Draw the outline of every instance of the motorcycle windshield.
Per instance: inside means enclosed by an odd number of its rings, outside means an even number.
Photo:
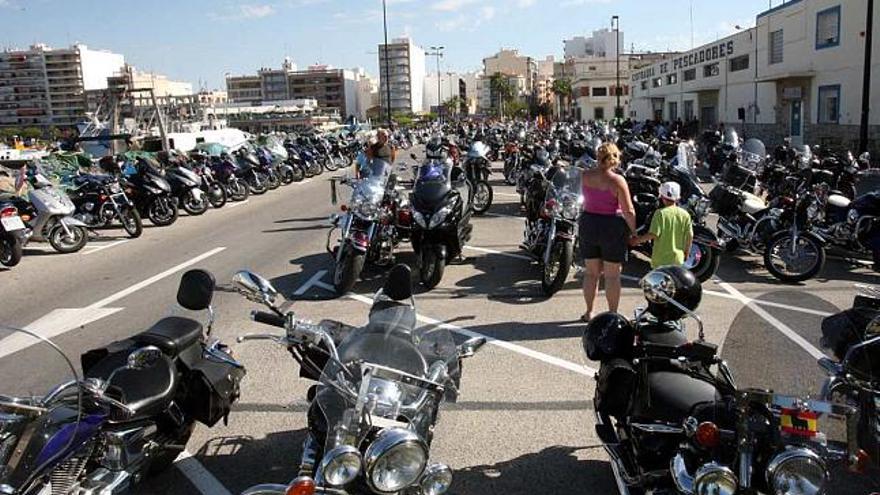
[[[283,141],[280,137],[276,136],[269,136],[266,141],[265,147],[275,158],[276,160],[283,161],[287,160],[289,157],[287,149],[284,146]]]
[[[736,130],[731,128],[727,128],[724,132],[722,143],[729,146],[733,148],[738,148],[740,145],[740,140]]]
[[[583,171],[577,167],[565,167],[558,170],[552,177],[551,182],[553,188],[557,193],[564,194],[571,194],[580,195],[582,188],[582,177]]]
[[[375,303],[366,326],[355,329],[338,347],[340,364],[330,360],[323,371],[316,397],[316,401],[326,419],[327,431],[326,452],[339,445],[359,445],[373,429],[394,427],[412,429],[424,437],[434,418],[432,413],[443,399],[443,387],[429,379],[429,370],[444,365],[457,370],[457,349],[449,331],[444,328],[416,329],[416,315],[413,306],[392,301],[380,300]]]
[[[387,181],[389,176],[390,167],[387,163],[380,160],[372,160],[373,164],[361,169],[361,179],[356,182],[353,188],[351,205],[353,211],[362,217],[368,220],[373,220],[379,213],[381,205],[385,195]]]
[[[757,166],[762,164],[766,158],[767,155],[765,146],[761,140],[752,138],[745,142],[742,147],[742,155],[745,163],[752,166]]]
[[[416,183],[431,182],[448,182],[451,174],[451,165],[448,161],[432,160],[421,165],[418,169]]]
[[[696,167],[696,163],[697,159],[695,150],[693,146],[687,143],[680,143],[677,148],[674,167],[678,170],[689,175],[694,175]]]
[[[32,483],[65,458],[67,453],[89,439],[95,429],[90,425],[91,419],[80,414],[82,397],[78,387],[70,387],[49,402],[42,394],[48,394],[57,384],[77,382],[79,378],[74,365],[55,344],[28,331],[0,325],[0,376],[4,377],[0,390],[0,486],[10,486],[15,494],[32,489]],[[35,363],[39,363],[39,373],[21,371],[34,369]]]

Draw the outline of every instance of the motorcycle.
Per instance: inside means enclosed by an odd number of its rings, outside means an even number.
[[[250,189],[244,177],[244,175],[236,165],[229,153],[225,152],[218,157],[210,157],[210,168],[214,176],[223,186],[226,192],[227,197],[233,201],[244,201],[250,196]]]
[[[442,279],[446,264],[453,259],[460,256],[465,245],[471,239],[472,227],[470,221],[472,214],[472,190],[461,169],[453,165],[452,160],[445,155],[429,151],[427,161],[417,168],[415,182],[411,196],[413,227],[411,242],[419,262],[421,282],[429,289],[436,287]]]
[[[112,157],[101,160],[105,171],[114,164],[122,174],[120,181],[126,193],[133,201],[142,218],[146,217],[156,226],[167,226],[173,224],[179,216],[178,201],[173,195],[171,187],[158,163],[154,159],[139,155],[135,160],[134,164],[125,161],[121,167]],[[113,164],[108,164],[111,160]]]
[[[524,248],[542,267],[541,283],[544,294],[549,297],[561,290],[566,281],[574,259],[574,249],[578,233],[578,217],[582,211],[583,199],[581,191],[582,175],[583,171],[577,166],[573,167],[555,169],[551,177],[547,180],[543,203],[535,220],[527,219]]]
[[[821,219],[822,205],[828,196],[828,186],[824,184],[811,187],[805,185],[800,187],[793,200],[784,205],[778,216],[778,224],[781,228],[771,236],[764,249],[763,256],[765,266],[772,275],[783,282],[793,283],[805,281],[817,275],[823,268],[827,257],[825,243],[817,226]]]
[[[113,221],[118,220],[130,238],[137,238],[142,234],[143,230],[142,220],[133,203],[125,193],[117,177],[110,175],[77,175],[72,178],[73,189],[69,190],[69,195],[76,208],[74,217],[80,220],[91,228],[97,228],[110,225]]]
[[[245,372],[218,340],[210,339],[211,321],[204,336],[202,323],[182,317],[170,317],[159,321],[151,328],[130,338],[81,355],[82,375],[55,343],[30,331],[0,327],[0,335],[38,340],[42,356],[49,350],[61,359],[61,369],[69,369],[71,379],[58,385],[43,397],[21,396],[0,396],[0,434],[4,448],[0,450],[0,492],[9,495],[61,494],[66,495],[121,494],[146,477],[170,467],[184,448],[197,422],[210,426],[228,417],[232,403],[238,398],[239,383]],[[215,281],[209,272],[194,270],[183,274],[177,296],[180,306],[193,311],[209,310]],[[14,384],[4,382],[4,387],[13,388]]]
[[[26,227],[20,216],[17,208],[11,202],[5,201],[0,195],[0,264],[7,267],[12,267],[17,265],[21,260],[23,253],[23,247],[26,241]]]
[[[47,241],[59,253],[72,253],[80,251],[89,241],[88,225],[73,216],[76,207],[67,194],[55,187],[42,172],[40,164],[30,163],[21,172],[20,180],[26,180],[31,188],[27,198],[13,197],[8,199],[18,211],[21,219],[26,225],[25,233],[26,243],[32,241]]]
[[[696,313],[703,291],[692,273],[681,267],[664,267],[651,272],[639,282],[649,306],[638,309],[632,322],[618,314],[606,313],[592,319],[583,336],[583,347],[589,359],[601,362],[594,399],[597,433],[610,457],[620,494],[675,493],[680,494],[823,493],[830,483],[829,466],[833,463],[857,464],[858,452],[852,432],[859,413],[852,407],[791,397],[753,389],[739,390],[727,365],[718,355],[718,346],[705,341],[702,323]],[[819,416],[823,424],[845,417],[847,437],[841,442],[819,430]],[[684,317],[692,318],[698,325],[697,341],[688,340]]]
[[[873,464],[877,466],[880,461],[880,393],[876,384],[880,373],[878,368],[880,345],[880,288],[861,285],[851,308],[823,319],[821,327],[822,333],[821,344],[823,348],[831,350],[835,359],[821,358],[817,363],[827,375],[821,390],[821,399],[857,407],[861,414],[858,421],[857,432],[859,447],[865,451]]]
[[[475,141],[470,147],[467,152],[463,166],[468,180],[473,188],[473,209],[475,215],[482,215],[488,211],[491,206],[493,199],[493,190],[488,180],[491,172],[490,167],[490,162],[488,158],[489,147],[479,141]]]
[[[226,187],[216,178],[212,169],[208,163],[209,159],[207,155],[200,152],[193,152],[191,155],[192,163],[191,168],[199,179],[199,187],[206,196],[208,201],[213,208],[218,209],[224,207],[228,199]]]
[[[859,257],[867,257],[873,261],[875,271],[880,271],[880,193],[872,192],[858,197],[851,202],[846,196],[835,194],[828,195],[825,205],[824,211],[820,211],[818,234],[823,240],[831,245],[842,249]]]
[[[343,207],[343,215],[331,217],[331,229],[328,233],[327,242],[327,250],[334,258],[333,284],[338,294],[345,294],[352,289],[360,276],[366,261],[389,264],[393,258],[393,250],[397,242],[394,217],[396,212],[388,188],[394,189],[396,181],[392,179],[391,166],[388,162],[379,159],[369,160],[363,155],[359,159],[359,175],[357,179],[343,178],[340,183],[351,186],[352,190],[350,204]],[[331,203],[337,204],[336,183],[334,179],[331,183]],[[331,248],[331,237],[338,228],[340,234],[337,246]]]
[[[250,150],[245,147],[242,147],[232,152],[236,166],[236,176],[247,184],[250,194],[259,195],[266,193],[269,189],[269,179],[261,170],[261,164],[259,158]]]
[[[241,337],[238,341],[267,340],[287,348],[301,366],[301,376],[319,383],[309,391],[308,433],[296,478],[288,485],[258,485],[243,491],[247,495],[282,495],[292,493],[380,494],[411,493],[442,495],[450,489],[453,475],[449,466],[431,461],[430,450],[441,405],[446,400],[455,401],[458,395],[463,360],[474,355],[486,342],[483,338],[470,339],[457,347],[447,328],[417,328],[410,269],[402,264],[392,269],[383,287],[375,296],[366,327],[355,328],[331,320],[316,325],[302,321],[292,313],[284,314],[273,304],[277,293],[267,280],[248,272],[239,272],[234,279],[239,291],[251,300],[266,305],[272,312],[253,312],[253,318],[259,323],[285,329],[282,335],[252,334]]]

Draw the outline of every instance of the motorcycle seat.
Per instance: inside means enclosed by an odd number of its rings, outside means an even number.
[[[670,325],[657,324],[655,325],[647,325],[639,328],[639,337],[641,341],[648,343],[673,347],[678,347],[688,343],[687,336],[681,331]]]
[[[743,191],[741,191],[743,198],[742,208],[744,212],[750,214],[754,214],[759,212],[767,208],[766,203],[759,197],[753,194]]]
[[[170,357],[175,357],[188,347],[199,341],[203,329],[202,324],[194,320],[187,318],[173,316],[161,319],[147,330],[133,337],[134,341],[139,344],[156,346]]]
[[[717,401],[722,399],[721,395],[711,383],[680,372],[670,371],[653,371],[648,374],[647,386],[650,394],[650,399],[647,404],[638,400],[634,416],[638,418],[647,418],[651,420],[679,424],[690,413],[694,406],[701,403]]]
[[[164,356],[151,367],[139,370],[122,369],[114,375],[107,390],[108,395],[132,408],[135,412],[133,416],[120,416],[112,418],[127,421],[135,421],[157,415],[166,409],[176,393],[179,382],[179,378],[173,362],[170,358]],[[110,354],[86,372],[86,378],[99,378],[105,380],[109,378],[113,371],[125,365],[130,350]]]

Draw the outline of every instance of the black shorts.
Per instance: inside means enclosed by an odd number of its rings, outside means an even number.
[[[628,241],[630,232],[625,220],[619,216],[601,215],[586,213],[582,213],[579,222],[579,230],[578,235],[580,260],[587,260],[599,259],[604,262],[615,263],[623,263],[627,260],[628,250]]]

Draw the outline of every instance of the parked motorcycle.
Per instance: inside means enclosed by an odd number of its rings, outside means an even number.
[[[133,161],[124,161],[119,165],[112,156],[102,160],[102,167],[108,172],[114,165],[122,174],[121,182],[126,193],[134,203],[142,218],[146,217],[156,226],[167,226],[173,224],[179,216],[178,201],[173,195],[171,186],[165,177],[160,165],[155,159],[144,156],[139,156]]]
[[[473,191],[473,210],[475,215],[482,215],[488,211],[491,206],[493,199],[493,189],[489,182],[489,178],[491,171],[491,167],[488,155],[490,148],[480,141],[476,141],[470,147],[468,151],[463,165],[467,179],[471,184]]]
[[[811,187],[804,185],[798,191],[792,201],[783,205],[778,215],[778,225],[782,228],[774,233],[765,246],[763,256],[765,266],[772,275],[782,281],[792,283],[805,281],[817,275],[823,268],[827,257],[824,238],[822,238],[818,225],[821,220],[822,206],[828,196],[828,186],[824,184]]]
[[[301,376],[319,382],[309,391],[308,433],[296,478],[288,485],[258,485],[242,492],[249,495],[281,495],[293,493],[368,493],[372,494],[415,493],[426,495],[442,495],[450,489],[453,475],[449,466],[431,461],[430,450],[441,405],[446,400],[457,400],[463,360],[472,356],[486,343],[484,338],[471,339],[456,347],[448,328],[418,328],[409,267],[398,265],[392,269],[382,289],[376,294],[366,327],[354,328],[338,322],[324,321],[317,325],[302,321],[292,313],[284,314],[274,304],[277,292],[267,280],[248,272],[238,272],[234,280],[239,291],[253,301],[265,304],[272,312],[253,312],[254,320],[260,323],[286,329],[283,335],[259,334],[242,336],[239,341],[267,340],[287,348],[301,366]]]
[[[60,361],[61,369],[70,369],[71,379],[55,387],[43,397],[0,397],[0,437],[3,441],[0,451],[0,492],[10,495],[30,495],[121,494],[149,475],[168,468],[184,448],[197,422],[210,426],[228,417],[232,403],[238,398],[239,383],[245,372],[217,339],[210,339],[211,321],[205,334],[202,323],[182,317],[170,317],[159,321],[151,328],[130,338],[86,353],[81,357],[83,375],[53,342],[28,330],[0,328],[0,334],[31,337],[40,342],[42,352],[50,350]],[[194,270],[183,274],[178,292],[178,303],[186,309],[197,311],[209,310],[215,281],[209,272]],[[41,369],[56,369],[46,362]]]
[[[199,187],[206,196],[208,201],[213,208],[218,209],[224,207],[228,199],[228,194],[226,188],[215,176],[213,170],[209,164],[209,158],[206,153],[201,152],[197,150],[190,154],[191,162],[190,167],[199,178]]]
[[[436,287],[441,280],[447,263],[460,256],[465,245],[471,239],[472,227],[470,221],[472,214],[472,191],[463,171],[452,163],[442,146],[435,141],[428,144],[427,159],[417,170],[411,198],[414,226],[412,234],[412,245],[419,262],[421,282],[429,289]]]
[[[621,495],[656,493],[698,494],[801,493],[823,493],[829,483],[829,468],[834,463],[856,464],[857,458],[855,439],[849,434],[844,441],[828,437],[818,428],[835,418],[846,418],[846,432],[851,432],[858,415],[856,408],[780,395],[755,389],[739,390],[727,365],[718,355],[718,346],[705,341],[701,319],[694,313],[701,300],[702,289],[692,273],[681,267],[664,267],[650,272],[640,283],[649,306],[637,310],[633,322],[616,313],[605,313],[592,319],[583,336],[583,347],[589,359],[601,362],[594,399],[597,433],[609,455]],[[693,319],[698,325],[698,340],[689,341],[684,323],[685,316]]]
[[[854,201],[850,201],[846,196],[835,194],[828,195],[825,205],[824,211],[820,211],[820,226],[817,233],[823,240],[833,246],[843,250],[858,257],[865,257],[873,261],[875,271],[880,271],[880,192],[873,192],[857,197]]]
[[[87,175],[76,175],[72,179],[73,189],[69,190],[69,195],[76,208],[74,217],[80,220],[91,228],[105,227],[118,220],[130,238],[137,238],[142,234],[143,230],[142,220],[134,204],[125,193],[117,177],[112,175]]]
[[[228,153],[224,152],[218,157],[211,157],[209,162],[212,173],[217,180],[222,184],[226,191],[227,197],[233,201],[244,201],[250,196],[250,188],[244,177],[245,175],[237,166],[232,156]]]
[[[236,172],[237,177],[248,185],[251,194],[257,195],[261,195],[265,193],[269,190],[269,179],[265,173],[261,170],[261,164],[257,155],[247,148],[243,147],[232,152],[231,154],[237,169]]]
[[[7,267],[12,267],[17,265],[21,260],[23,253],[23,247],[26,241],[26,227],[20,216],[17,208],[10,202],[4,200],[4,196],[0,195],[0,264]]]

